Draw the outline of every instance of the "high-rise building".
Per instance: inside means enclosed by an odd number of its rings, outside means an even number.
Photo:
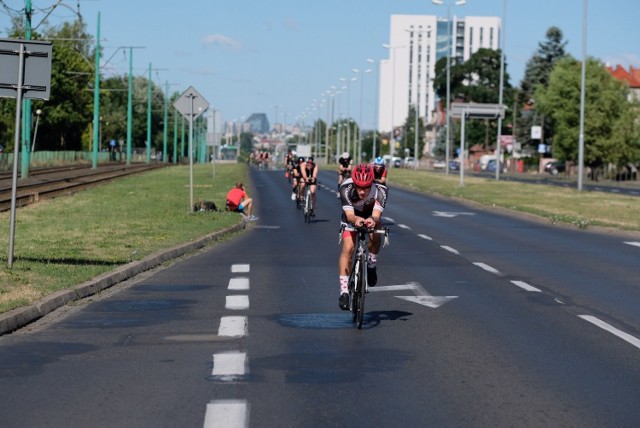
[[[435,64],[441,57],[446,57],[449,46],[451,47],[451,56],[465,61],[480,48],[499,49],[500,17],[468,17],[461,19],[453,16],[450,27],[445,19],[441,19],[434,15],[391,15],[390,40],[387,46],[390,58],[380,61],[380,73],[379,90],[380,96],[378,128],[380,132],[388,133],[392,127],[397,128],[405,123],[410,107],[417,107],[418,115],[428,123],[432,122],[433,115],[437,104],[433,83],[435,76]],[[448,26],[452,34],[446,33]]]

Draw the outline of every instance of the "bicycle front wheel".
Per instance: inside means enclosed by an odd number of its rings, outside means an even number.
[[[358,302],[356,314],[356,328],[361,329],[364,317],[365,303],[365,299],[367,284],[366,265],[366,259],[363,255],[359,262],[358,271],[358,280],[356,284],[355,300]]]

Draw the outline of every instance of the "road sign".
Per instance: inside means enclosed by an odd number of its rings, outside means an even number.
[[[451,104],[451,117],[460,117],[465,114],[466,118],[473,119],[491,119],[504,118],[505,109],[504,105],[497,104],[477,103],[459,103],[455,102]]]
[[[205,98],[197,92],[195,88],[190,87],[174,102],[173,106],[186,118],[196,119],[208,109],[209,104]]]
[[[48,100],[50,96],[51,69],[52,55],[52,46],[51,42],[11,39],[0,39],[0,97],[17,98],[17,93],[21,69],[23,74],[21,84],[22,98]],[[21,44],[23,49],[21,54],[20,48]]]

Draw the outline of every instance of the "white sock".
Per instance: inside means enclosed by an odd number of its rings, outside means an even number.
[[[346,276],[340,275],[339,278],[341,294],[344,293],[348,293],[348,276]]]

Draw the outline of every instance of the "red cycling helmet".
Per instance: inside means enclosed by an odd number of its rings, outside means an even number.
[[[351,174],[352,181],[354,182],[355,186],[363,188],[370,187],[374,180],[374,174],[372,166],[367,164],[361,164],[356,166],[353,170]]]

